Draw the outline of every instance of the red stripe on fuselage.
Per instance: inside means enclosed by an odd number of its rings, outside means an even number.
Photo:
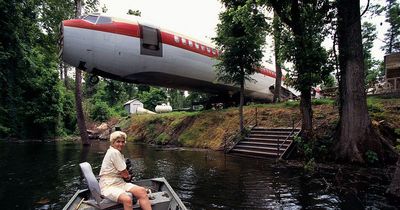
[[[140,37],[139,26],[134,24],[119,22],[114,22],[107,24],[95,24],[79,19],[72,19],[74,20],[69,20],[63,21],[64,26],[66,26],[80,28],[99,31],[112,33],[135,37],[139,38]]]
[[[75,19],[71,20],[67,20],[63,21],[64,26],[80,28],[99,31],[106,32],[140,38],[140,30],[139,25],[130,23],[119,22],[113,21],[112,23],[104,24],[94,24],[84,20],[80,19]],[[210,47],[191,40],[186,37],[184,37],[160,30],[161,34],[162,43],[196,53],[212,58],[218,58],[218,51]],[[258,72],[264,75],[269,77],[276,78],[275,72],[269,69],[263,68],[265,69],[259,69]],[[175,42],[175,36],[179,37],[179,42]],[[186,44],[183,44],[182,39],[183,37],[186,41]],[[192,41],[192,46],[189,45],[189,41]],[[199,46],[199,48],[196,48],[196,42]],[[209,47],[210,52],[206,51]],[[204,50],[203,50],[201,46],[204,46]],[[281,78],[284,80],[284,77]]]
[[[180,36],[176,35],[163,31],[161,31],[162,42],[169,45],[173,46],[203,55],[209,57],[213,58],[217,58],[218,54],[216,50],[210,47],[191,40],[185,37]],[[175,36],[179,38],[178,42],[175,41]],[[185,45],[182,41],[182,38],[186,39],[185,40]],[[193,42],[192,43],[191,47],[189,44],[189,41]],[[196,48],[196,44],[198,44],[199,48]],[[203,51],[201,46],[205,46]],[[210,49],[210,52],[207,51],[207,48]]]

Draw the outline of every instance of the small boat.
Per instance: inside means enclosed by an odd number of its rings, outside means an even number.
[[[86,162],[79,164],[83,174],[88,184],[88,189],[78,190],[64,207],[63,210],[90,210],[109,209],[122,210],[123,208],[122,204],[110,200],[101,195],[98,182],[92,171],[90,164]],[[160,178],[155,178],[136,181],[132,181],[132,183],[146,188],[148,189],[148,194],[153,210],[187,210],[187,209],[164,177]],[[137,210],[141,209],[136,199],[133,197],[133,209]]]

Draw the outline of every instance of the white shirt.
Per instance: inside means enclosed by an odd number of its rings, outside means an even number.
[[[107,151],[102,163],[100,173],[100,186],[101,188],[108,187],[108,186],[121,184],[125,182],[122,177],[121,178],[120,172],[126,169],[126,166],[125,159],[122,153],[118,150],[111,146],[110,147]]]

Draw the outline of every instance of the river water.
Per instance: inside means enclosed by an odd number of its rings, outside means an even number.
[[[375,170],[372,180],[359,179],[356,183],[351,183],[340,190],[334,186],[338,178],[334,172],[324,171],[310,175],[299,169],[281,167],[272,160],[264,160],[250,159],[225,155],[221,152],[205,150],[177,149],[165,149],[139,144],[127,143],[124,154],[132,160],[136,179],[159,177],[165,177],[188,208],[193,210],[212,209],[398,209],[400,203],[396,201],[390,201],[383,195],[388,183],[387,179]],[[1,209],[61,209],[78,189],[86,187],[82,184],[78,163],[86,161],[91,164],[95,173],[98,174],[103,156],[109,146],[108,142],[93,142],[91,147],[84,149],[79,143],[69,142],[8,142],[0,141],[0,195]]]

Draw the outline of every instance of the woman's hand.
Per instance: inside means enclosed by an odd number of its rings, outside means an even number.
[[[126,169],[122,171],[121,170],[120,174],[123,179],[129,179],[130,177],[129,173]]]

